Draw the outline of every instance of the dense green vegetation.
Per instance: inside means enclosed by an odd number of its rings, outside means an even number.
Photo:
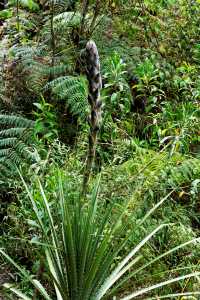
[[[0,256],[0,299],[50,300],[151,299],[200,299],[200,203],[200,16],[200,0],[8,0],[0,3]]]

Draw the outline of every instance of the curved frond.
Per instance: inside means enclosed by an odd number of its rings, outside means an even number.
[[[34,155],[32,155],[30,150],[30,146],[33,142],[32,133],[32,129],[34,125],[34,122],[20,116],[9,115],[5,115],[1,114],[0,117],[0,128],[1,126],[0,135],[0,166],[1,174],[5,179],[6,174],[9,175],[11,170],[15,169],[15,166],[20,164],[23,160],[34,161]]]
[[[45,90],[49,89],[53,90],[52,91],[58,99],[66,101],[66,105],[70,108],[70,110],[74,115],[78,115],[83,119],[85,119],[88,114],[88,110],[89,110],[87,98],[88,94],[87,83],[85,77],[81,76],[77,77],[69,76],[64,76],[56,79],[49,83],[45,86]]]

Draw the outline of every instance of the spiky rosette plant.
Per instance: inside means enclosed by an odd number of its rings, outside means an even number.
[[[126,249],[137,230],[138,226],[143,227],[147,219],[157,210],[158,205],[153,208],[138,222],[133,224],[129,224],[127,218],[127,206],[129,203],[125,201],[121,207],[116,203],[111,204],[105,211],[103,217],[99,217],[102,212],[102,201],[98,201],[98,188],[99,184],[97,184],[92,195],[85,204],[80,196],[75,199],[71,199],[69,194],[63,187],[63,180],[65,181],[60,172],[55,174],[58,181],[58,188],[52,189],[51,194],[54,195],[54,201],[57,205],[57,210],[48,199],[48,194],[43,188],[39,178],[34,191],[22,179],[36,216],[37,228],[41,231],[39,245],[44,248],[48,269],[47,271],[51,279],[52,288],[55,287],[55,295],[51,296],[38,279],[16,263],[13,260],[3,249],[0,249],[0,253],[11,263],[15,266],[25,279],[31,282],[34,287],[38,290],[43,299],[48,300],[96,300],[111,299],[115,295],[119,295],[118,291],[130,280],[137,282],[137,278],[144,272],[148,272],[149,268],[155,266],[160,260],[165,258],[188,246],[194,246],[198,244],[200,239],[196,238],[189,240],[147,260],[143,260],[143,247],[149,243],[165,228],[174,225],[166,224],[157,225],[142,237],[139,242],[133,243],[132,248],[122,257],[120,253]],[[199,270],[194,272],[163,280],[143,286],[137,284],[132,292],[128,291],[117,299],[122,300],[130,300],[142,295],[142,299],[163,299],[161,298],[173,299],[180,296],[200,295],[200,291],[187,291],[170,294],[158,294],[157,289],[191,278],[198,277],[200,274]],[[28,300],[33,299],[23,293],[11,284],[4,284],[5,288],[9,289],[21,299]],[[161,204],[166,197],[160,201]],[[116,259],[120,257],[120,262]]]

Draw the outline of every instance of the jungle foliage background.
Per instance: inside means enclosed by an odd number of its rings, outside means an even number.
[[[200,0],[9,0],[0,2],[0,252],[0,299],[55,299],[59,300],[142,299],[200,299],[200,247],[199,243],[200,225],[200,25]],[[91,75],[92,67],[87,69],[89,58],[84,55],[90,40],[95,41],[99,54],[102,89],[99,81],[98,91],[92,89],[91,84],[101,79]],[[92,167],[87,168],[92,138],[95,133],[98,137],[93,145],[96,150],[92,159]],[[98,121],[99,127],[93,128],[90,116]],[[98,100],[92,110],[91,93]]]

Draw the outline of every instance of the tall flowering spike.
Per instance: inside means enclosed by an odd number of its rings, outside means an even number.
[[[102,104],[100,100],[100,91],[102,87],[102,81],[100,71],[100,64],[98,51],[96,45],[93,41],[89,41],[86,46],[86,73],[89,84],[89,93],[88,100],[91,107],[91,121],[92,129],[96,131],[97,130],[98,131],[100,126],[101,116],[101,108]]]
[[[102,81],[100,71],[100,63],[98,51],[97,47],[94,41],[89,41],[86,45],[85,57],[86,67],[86,73],[89,85],[89,90],[88,101],[91,107],[91,111],[89,119],[90,130],[89,137],[89,144],[85,171],[83,185],[83,190],[86,191],[88,182],[89,180],[91,171],[95,156],[97,139],[98,132],[100,128],[101,120],[101,111],[102,103],[100,99],[100,91],[102,87]]]

